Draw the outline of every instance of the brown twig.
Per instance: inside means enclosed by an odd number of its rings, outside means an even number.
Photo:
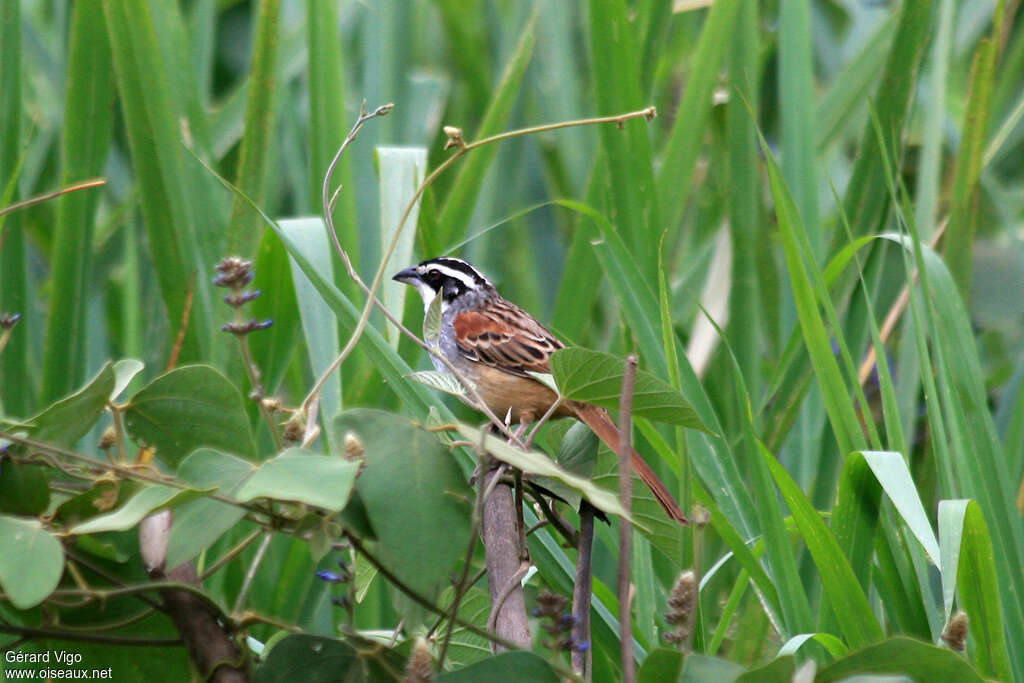
[[[179,639],[167,639],[108,635],[86,632],[72,632],[66,631],[23,627],[5,624],[0,624],[0,633],[5,633],[17,635],[26,640],[34,638],[96,643],[114,645],[154,647],[174,647],[183,645],[183,641]]]
[[[177,335],[169,357],[166,369],[168,371],[173,370],[177,363],[178,357],[183,346],[187,331],[192,306],[196,283],[196,272],[192,271],[187,290]]]
[[[477,485],[479,492],[494,488],[482,503],[481,536],[485,550],[489,594],[491,601],[491,613],[489,624],[499,636],[516,644],[517,648],[529,648],[531,640],[527,619],[524,593],[521,584],[521,546],[519,534],[515,532],[517,516],[512,488],[506,484],[495,484],[501,477],[501,467],[488,472],[482,472],[478,479]],[[504,645],[496,642],[495,652],[508,648]]]
[[[580,509],[580,526],[577,545],[577,564],[574,584],[572,610],[573,623],[572,632],[572,642],[578,646],[573,648],[571,658],[573,670],[589,681],[592,676],[592,657],[590,623],[590,618],[592,587],[592,551],[594,536],[594,508],[585,500],[581,500]],[[589,644],[586,648],[578,647],[583,643]]]
[[[631,621],[631,578],[630,574],[632,527],[625,519],[619,519],[619,553],[618,590],[622,676],[623,683],[635,683],[636,678]],[[620,501],[628,517],[631,510],[632,485],[630,459],[632,426],[631,421],[631,413],[638,360],[635,354],[631,354],[626,360],[620,404],[619,481]]]
[[[97,178],[88,180],[42,195],[34,197],[0,208],[0,216],[33,206],[72,192],[102,186],[106,184],[106,178]]]

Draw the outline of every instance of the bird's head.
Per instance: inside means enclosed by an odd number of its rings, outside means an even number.
[[[451,257],[436,257],[405,269],[394,275],[393,280],[415,286],[427,308],[437,295],[442,295],[442,304],[448,304],[465,295],[472,292],[488,293],[494,290],[493,286],[474,266],[463,260]]]

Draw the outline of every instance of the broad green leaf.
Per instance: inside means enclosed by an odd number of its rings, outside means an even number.
[[[66,526],[75,525],[101,514],[105,513],[125,503],[130,496],[139,490],[140,486],[137,482],[129,481],[119,481],[112,478],[103,478],[98,480],[87,490],[70,498],[59,505],[54,515],[54,522]]]
[[[114,387],[109,396],[109,401],[114,402],[126,390],[133,379],[143,370],[145,366],[143,362],[136,359],[129,358],[116,361],[113,365],[113,370],[115,378]]]
[[[917,681],[932,681],[947,680],[965,683],[980,683],[984,680],[966,660],[950,650],[937,647],[930,644],[904,637],[895,637],[888,640],[858,650],[820,669],[815,679],[816,683],[825,683],[842,680],[852,676],[893,675],[905,675]]]
[[[29,516],[39,515],[48,509],[50,502],[50,492],[47,468],[33,464],[11,462],[5,458],[0,466],[0,511]]]
[[[789,683],[793,681],[796,667],[795,658],[790,655],[780,655],[767,664],[748,670],[735,679],[736,683]]]
[[[540,683],[557,683],[562,680],[546,660],[533,652],[523,651],[502,653],[479,661],[461,669],[443,673],[436,678],[437,683],[476,683],[480,681],[491,683],[518,683],[525,681]]]
[[[250,457],[255,456],[255,447],[240,393],[220,372],[207,365],[194,365],[175,369],[153,380],[130,399],[125,410],[125,423],[127,431],[134,440],[156,449],[156,457],[173,467],[199,446],[208,446]]]
[[[365,450],[365,465],[358,478],[356,487],[377,538],[380,557],[401,578],[421,593],[435,595],[447,581],[448,574],[464,554],[470,528],[470,510],[473,493],[466,483],[452,453],[432,434],[399,416],[376,410],[358,409],[344,412],[334,423],[337,441],[342,443],[349,433],[359,439]]]
[[[721,659],[698,654],[690,654],[684,659],[682,672],[677,682],[682,683],[699,683],[713,680],[717,683],[732,683],[745,671],[739,664]]]
[[[360,464],[345,459],[339,455],[317,455],[301,448],[289,448],[279,455],[260,464],[256,471],[240,485],[234,495],[237,500],[245,502],[260,498],[298,502],[316,506],[336,513],[344,508],[350,496]]]
[[[460,381],[451,373],[434,371],[419,371],[407,375],[407,378],[443,392],[457,396],[465,396],[467,393],[466,389]]]
[[[663,509],[640,479],[634,474],[632,478],[632,494],[630,514],[632,521],[641,533],[645,537],[672,562],[676,571],[682,569],[682,557],[679,524],[668,518]],[[601,491],[611,494],[618,490],[618,477],[619,465],[618,456],[608,449],[598,448],[598,455],[593,475],[588,479]],[[574,490],[577,496],[582,495]],[[619,500],[616,494],[615,501]]]
[[[18,609],[27,609],[40,603],[57,587],[64,568],[64,553],[60,542],[44,529],[38,521],[0,515],[0,584],[11,603]]]
[[[550,358],[551,369],[561,394],[569,399],[615,408],[619,405],[625,362],[612,355],[577,347],[558,350]],[[708,431],[686,399],[668,383],[643,370],[637,370],[633,401],[633,413],[638,416],[704,431]]]
[[[107,363],[95,377],[84,387],[77,392],[55,403],[39,414],[29,420],[29,434],[35,440],[63,446],[71,446],[85,435],[99,419],[114,388],[115,374],[110,363]]]
[[[596,486],[592,481],[568,472],[560,467],[545,454],[535,451],[524,451],[510,445],[502,439],[488,433],[483,435],[480,429],[459,422],[456,427],[462,437],[474,444],[482,443],[485,450],[499,460],[508,464],[525,473],[553,478],[576,490],[593,505],[606,513],[629,518],[615,494]]]
[[[167,567],[175,567],[195,557],[212,544],[245,516],[246,512],[244,508],[205,497],[184,504],[175,509],[173,524],[167,550]],[[178,479],[198,489],[216,488],[221,495],[232,496],[239,485],[255,471],[254,465],[241,458],[207,448],[200,448],[184,459],[178,467],[177,474]]]
[[[348,683],[384,683],[402,680],[401,673],[404,669],[403,659],[391,650],[361,638],[353,637],[344,640],[304,634],[290,634],[275,643],[264,656],[264,661],[256,668],[253,678],[254,683],[276,683],[282,681],[344,681]]]
[[[484,637],[469,631],[464,627],[456,625],[452,633],[448,656],[449,661],[457,668],[462,667],[492,656],[490,642]],[[458,617],[486,630],[491,608],[490,596],[486,590],[472,585],[460,601]],[[441,604],[449,608],[455,590],[450,587],[442,594]],[[437,633],[444,633],[448,627],[448,621],[444,619],[438,629]]]
[[[935,566],[941,566],[939,545],[934,533],[907,465],[901,454],[890,452],[878,452],[864,451],[862,455],[884,490],[911,531],[921,544]]]
[[[549,388],[555,393],[558,394],[559,390],[552,374],[548,373],[543,373],[531,371],[526,371],[529,375]]]
[[[427,164],[427,149],[422,147],[382,147],[375,149],[379,180],[380,214],[380,241],[383,259],[407,206],[423,180]],[[418,222],[420,202],[417,198],[403,225],[389,263],[403,269],[413,262],[413,250]],[[386,287],[381,293],[381,298],[388,310],[399,312],[403,310],[408,287]],[[395,326],[387,326],[387,335],[392,347],[397,349],[401,333]]]
[[[636,673],[637,677],[637,683],[661,683],[678,680],[683,667],[684,659],[683,653],[678,650],[665,647],[660,647],[651,651],[639,667]]]
[[[212,490],[200,491],[189,489],[182,489],[161,485],[152,485],[142,488],[118,508],[109,513],[92,518],[69,529],[68,534],[81,535],[109,531],[121,531],[133,528],[141,521],[153,513],[166,509],[170,509],[212,492]]]

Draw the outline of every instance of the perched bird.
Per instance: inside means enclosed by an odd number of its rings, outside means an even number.
[[[558,396],[546,386],[530,376],[528,372],[549,373],[549,355],[565,346],[529,314],[502,297],[491,283],[472,265],[460,259],[449,257],[437,257],[407,268],[393,276],[394,280],[414,286],[420,293],[427,311],[436,297],[441,296],[441,326],[437,341],[440,352],[462,376],[470,381],[493,414],[527,424],[544,416]],[[554,412],[554,417],[573,417],[583,422],[615,452],[619,450],[620,432],[604,408],[575,401],[566,401]],[[681,523],[688,523],[676,500],[642,457],[631,447],[630,458],[632,469],[646,485],[670,518]],[[437,358],[431,357],[438,372],[449,373],[448,368]]]

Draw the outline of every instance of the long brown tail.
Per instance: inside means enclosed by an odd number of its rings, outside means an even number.
[[[682,524],[689,524],[689,521],[670,492],[646,462],[634,449],[630,448],[630,456],[631,468],[651,491],[655,498],[665,511],[668,517]],[[606,444],[615,452],[619,451],[620,432],[605,409],[595,406],[573,402],[568,405],[575,416],[584,423]]]

